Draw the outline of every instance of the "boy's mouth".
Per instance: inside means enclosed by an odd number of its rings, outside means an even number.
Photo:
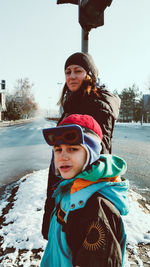
[[[59,167],[60,171],[65,172],[66,172],[70,170],[72,166],[68,165],[63,165]]]

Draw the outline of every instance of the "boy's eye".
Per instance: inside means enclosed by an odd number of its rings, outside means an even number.
[[[61,152],[62,149],[60,148],[54,148],[54,152]]]
[[[77,148],[73,147],[68,150],[72,151],[77,151],[79,149]]]

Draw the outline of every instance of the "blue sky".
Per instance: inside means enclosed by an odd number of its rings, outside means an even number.
[[[0,0],[0,34],[1,38],[0,47],[0,80],[5,79],[7,83],[7,90],[11,91],[16,83],[17,79],[28,77],[30,81],[34,83],[33,91],[37,100],[42,108],[46,108],[49,106],[55,107],[57,101],[59,97],[62,86],[60,83],[64,84],[64,63],[67,57],[74,52],[81,51],[81,28],[78,22],[78,10],[77,6],[69,4],[63,5],[56,5],[56,0]],[[113,0],[112,5],[105,10],[105,25],[96,29],[92,29],[89,36],[89,53],[92,55],[99,70],[99,75],[101,79],[108,87],[110,91],[117,89],[119,93],[123,88],[130,86],[135,83],[143,93],[149,93],[146,89],[150,81],[150,17],[149,13],[150,7],[150,0]]]

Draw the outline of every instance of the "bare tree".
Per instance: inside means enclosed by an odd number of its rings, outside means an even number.
[[[12,94],[7,94],[6,97],[6,104],[7,110],[5,113],[5,118],[9,120],[14,120],[32,117],[34,116],[36,111],[38,108],[38,106],[35,100],[34,96],[32,92],[32,88],[34,84],[30,82],[28,78],[23,78],[25,79],[18,79],[14,88],[14,90]]]

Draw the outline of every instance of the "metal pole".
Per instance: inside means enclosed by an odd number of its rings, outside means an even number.
[[[143,125],[144,113],[144,96],[143,94],[142,105],[142,112],[141,121],[141,125]]]
[[[143,125],[143,112],[142,114],[141,121],[141,125]]]
[[[85,53],[88,52],[88,40],[89,32],[84,30],[83,29],[82,27],[82,38],[81,47],[81,51]]]

